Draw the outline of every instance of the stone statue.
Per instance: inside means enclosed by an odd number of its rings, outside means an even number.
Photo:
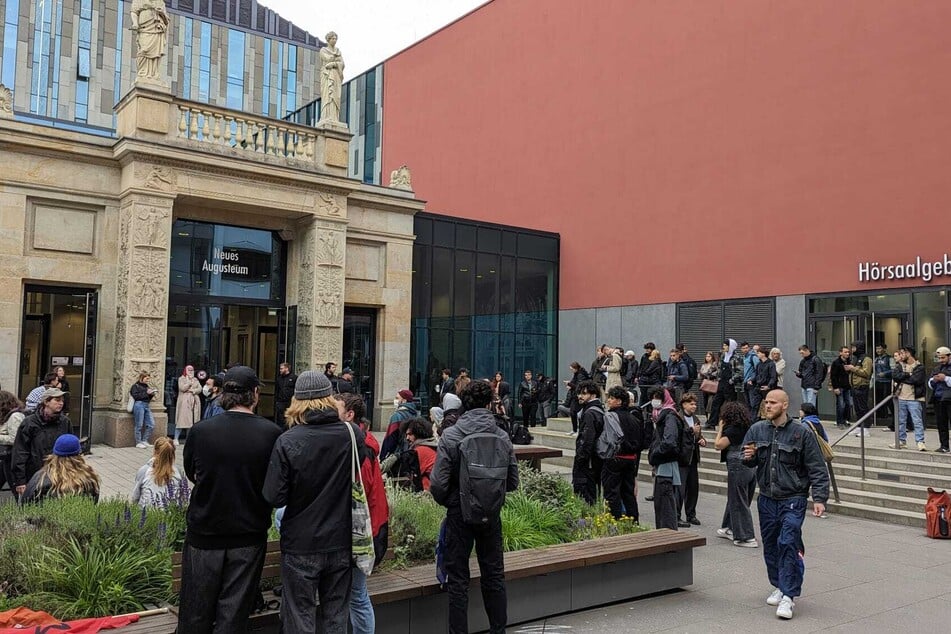
[[[412,191],[411,177],[411,173],[407,165],[403,165],[391,172],[389,187],[404,190]]]
[[[2,84],[0,84],[0,118],[13,118],[13,93],[9,88]]]
[[[320,79],[321,111],[320,123],[340,124],[341,94],[343,79],[344,62],[341,51],[336,47],[337,39],[337,34],[331,31],[326,36],[327,46],[321,48],[319,54],[321,62]]]
[[[131,10],[132,29],[137,35],[137,53],[136,57],[137,73],[137,78],[163,82],[160,72],[161,59],[165,56],[167,47],[167,34],[169,26],[169,19],[164,0],[133,0]]]

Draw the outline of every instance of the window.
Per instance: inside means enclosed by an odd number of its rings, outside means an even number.
[[[53,3],[49,0],[36,0],[35,13],[35,23],[33,41],[31,89],[30,111],[35,114],[48,115],[49,99],[50,64],[52,40],[52,19]]]
[[[191,18],[184,18],[183,28],[184,32],[183,76],[182,81],[181,92],[183,99],[191,99],[191,90],[193,66],[193,34],[194,20]]]
[[[211,56],[211,23],[200,22],[200,46],[198,100],[204,102],[208,102],[210,98]]]
[[[286,91],[284,115],[297,109],[297,55],[298,51],[296,45],[287,44],[287,55],[286,78]]]
[[[242,31],[229,29],[228,40],[226,106],[231,109],[244,110],[244,79],[245,57],[245,46],[246,34]]]
[[[17,31],[19,16],[19,1],[7,0],[5,7],[3,41],[3,47],[0,51],[0,82],[12,89],[15,85],[17,41]]]
[[[271,77],[272,73],[271,58],[271,51],[274,43],[271,39],[264,38],[263,76],[262,114],[266,116],[271,115]]]
[[[364,137],[363,182],[372,183],[376,172],[375,165],[376,161],[379,130],[377,119],[376,86],[376,69],[372,69],[365,74],[364,107],[363,106]]]
[[[91,75],[92,0],[81,0],[79,16],[79,30],[77,64],[77,69],[75,120],[81,122],[88,122],[88,106],[89,88],[88,81]]]

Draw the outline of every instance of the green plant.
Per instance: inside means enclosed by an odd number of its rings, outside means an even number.
[[[503,540],[503,550],[510,551],[541,547],[569,541],[571,534],[564,515],[557,509],[547,505],[521,492],[515,492],[508,495],[501,512]]]
[[[390,513],[389,518],[389,544],[395,560],[385,566],[389,568],[398,568],[434,560],[436,545],[441,524],[445,516],[445,509],[437,504],[428,492],[416,493],[387,484],[387,495]]]
[[[519,492],[561,513],[565,519],[566,525],[570,526],[583,515],[586,509],[585,505],[574,493],[571,485],[565,478],[558,474],[535,471],[523,463],[519,463],[519,469],[520,483]]]

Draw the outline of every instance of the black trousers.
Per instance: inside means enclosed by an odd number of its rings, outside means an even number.
[[[580,410],[580,403],[576,398],[572,398],[569,405],[570,411],[570,416],[572,424],[572,428],[573,432],[577,433],[578,429],[578,413]]]
[[[201,549],[185,544],[182,562],[182,584],[180,595],[178,634],[242,634],[248,631],[250,613],[260,592],[259,585],[267,545],[263,544],[253,546],[229,549]]]
[[[655,528],[668,528],[673,530],[677,530],[677,498],[674,484],[670,477],[658,477],[654,479],[653,501],[655,514]]]
[[[851,388],[854,411],[856,416],[856,420],[867,414],[870,408],[868,400],[869,392],[869,386]],[[863,427],[868,428],[873,425],[871,417],[863,423]]]
[[[536,424],[536,417],[538,405],[536,401],[521,401],[522,415],[522,424],[527,427],[534,427]]]
[[[874,396],[874,403],[877,404],[883,399],[892,394],[892,384],[889,382],[879,382],[881,381],[875,383]],[[888,403],[878,410],[879,418],[884,417],[892,417],[895,415],[894,408],[894,400],[890,398]]]
[[[727,389],[719,389],[714,396],[712,404],[706,423],[707,427],[715,427],[719,422],[719,416],[720,410],[724,402],[732,401],[736,401],[737,397],[737,393],[732,386],[728,386]]]
[[[284,402],[276,401],[274,405],[274,422],[283,429],[286,427],[285,410],[289,407],[290,403]]]
[[[639,522],[639,515],[635,492],[635,482],[638,470],[638,460],[622,458],[616,458],[604,462],[601,475],[601,479],[604,497],[615,520],[625,515]]]
[[[934,401],[934,406],[936,422],[939,438],[939,443],[940,447],[949,448],[949,423],[951,423],[951,401],[944,400]],[[921,416],[924,418],[924,411]]]
[[[494,517],[488,525],[473,525],[465,523],[458,508],[449,508],[446,519],[446,554],[444,562],[447,578],[447,590],[449,598],[449,634],[466,634],[468,630],[468,597],[470,581],[469,560],[474,544],[481,576],[480,587],[490,627],[489,631],[494,634],[504,634],[507,621],[507,601],[504,574],[502,531],[500,516]]]
[[[352,552],[347,549],[324,553],[302,554],[282,554],[281,573],[284,588],[282,593],[281,620],[283,634],[310,634],[318,631],[324,634],[347,634],[349,623],[352,574]],[[317,605],[318,597],[320,605],[319,616]]]
[[[699,486],[698,463],[699,461],[696,456],[694,462],[688,467],[680,466],[681,484],[677,489],[678,496],[677,496],[678,518],[683,511],[687,520],[696,517],[696,510],[699,494]]]
[[[589,504],[596,504],[598,493],[598,488],[601,484],[602,461],[595,457],[585,460],[580,459],[576,456],[573,463],[572,472],[572,484],[574,493],[580,497]]]

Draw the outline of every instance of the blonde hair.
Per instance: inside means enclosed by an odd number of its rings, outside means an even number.
[[[298,425],[306,423],[305,418],[307,412],[314,410],[330,410],[337,411],[336,401],[333,395],[316,399],[298,400],[295,396],[285,411],[286,424],[288,428]]]
[[[770,351],[770,356],[777,354],[781,359],[782,357],[782,351],[777,347],[772,347]]]
[[[659,351],[655,349],[651,351],[649,359],[652,360],[659,360],[661,359],[661,355]]]
[[[82,455],[70,456],[59,456],[52,454],[45,459],[43,468],[51,484],[51,491],[59,496],[92,492],[98,493],[100,488],[100,479],[91,466],[87,464]]]
[[[153,480],[160,486],[167,486],[174,474],[174,468],[176,451],[174,445],[171,440],[164,436],[156,439],[154,446],[152,470],[153,472]]]

